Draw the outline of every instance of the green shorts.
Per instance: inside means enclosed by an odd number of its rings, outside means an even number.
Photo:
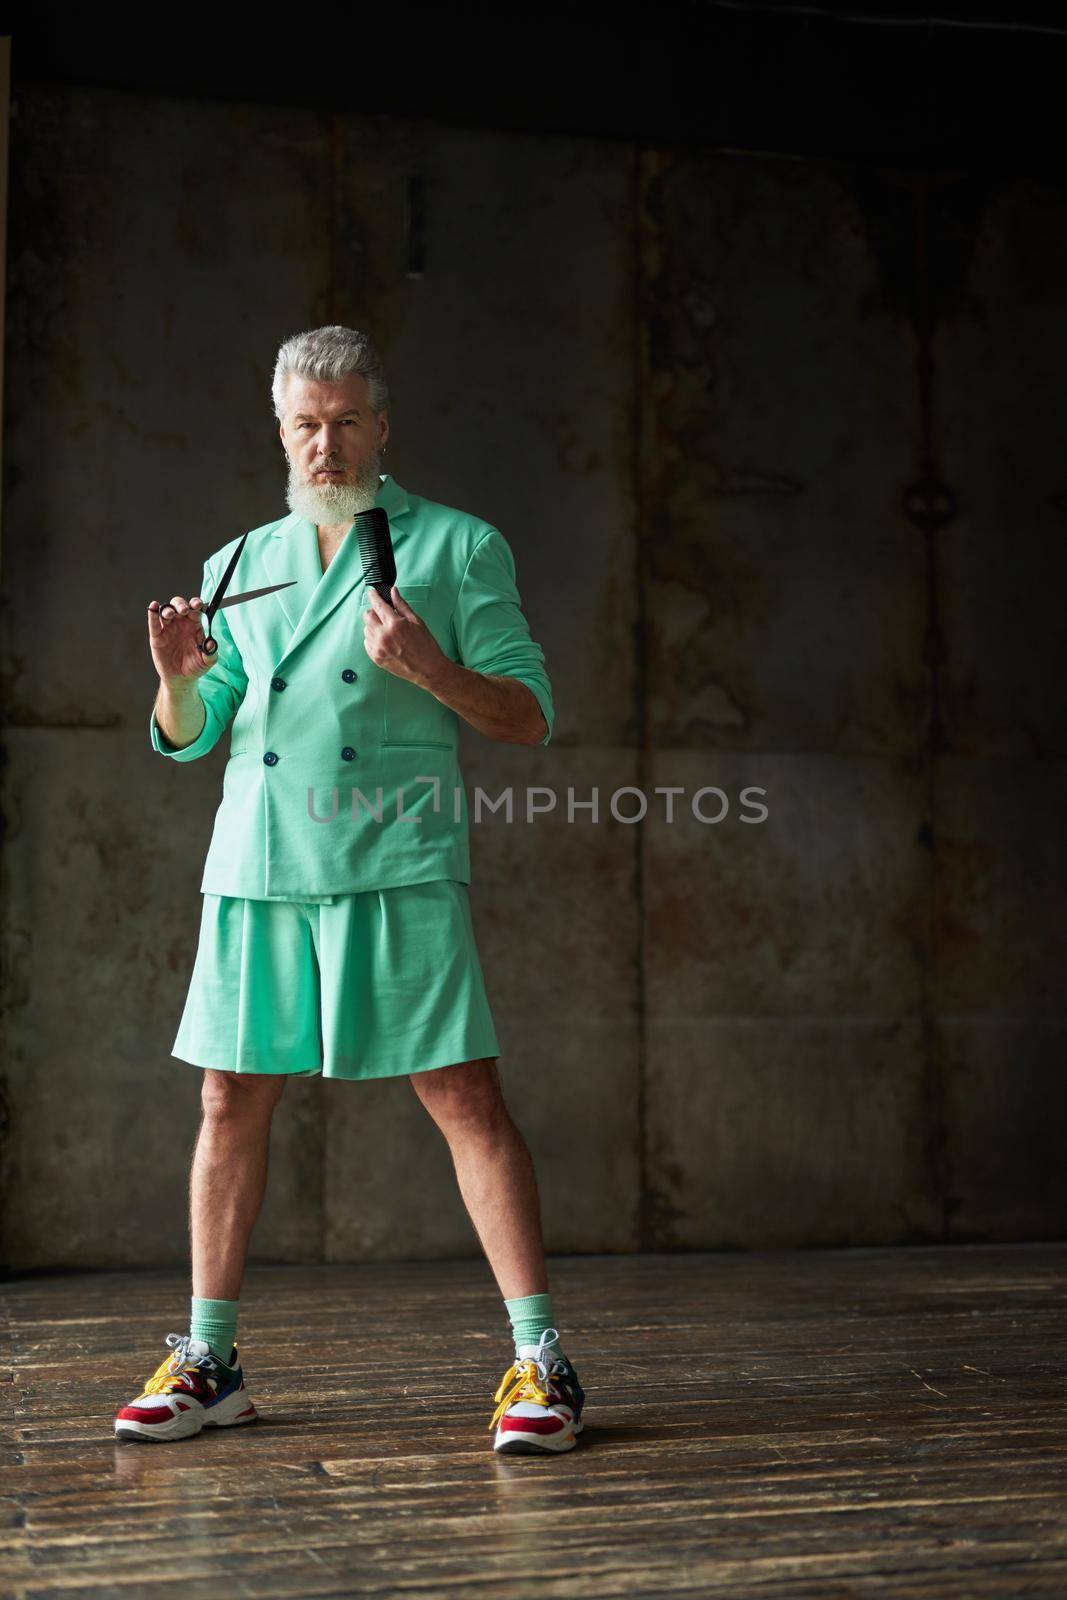
[[[201,1067],[248,1073],[310,1075],[349,1079],[392,1077],[500,1054],[474,937],[467,884],[448,879],[334,896],[331,903],[271,901],[204,894],[199,946],[172,1055]]]

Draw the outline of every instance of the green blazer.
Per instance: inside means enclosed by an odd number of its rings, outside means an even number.
[[[293,514],[252,530],[230,585],[231,594],[296,579],[294,586],[215,613],[212,629],[219,651],[198,686],[207,711],[204,729],[191,745],[175,749],[150,715],[151,747],[178,762],[195,760],[210,752],[232,720],[229,756],[200,891],[260,899],[329,899],[336,894],[450,878],[470,883],[468,810],[458,755],[459,716],[426,691],[374,664],[363,648],[363,612],[369,606],[358,545],[351,529],[323,574],[314,524]],[[385,474],[376,502],[387,511],[396,559],[398,589],[452,660],[481,673],[509,675],[528,685],[543,711],[550,741],[555,715],[542,649],[532,638],[522,610],[511,549],[497,528],[472,515],[409,493]],[[210,600],[237,538],[206,560],[201,593]]]

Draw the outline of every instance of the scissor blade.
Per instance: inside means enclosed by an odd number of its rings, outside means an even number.
[[[290,580],[286,582],[272,585],[252,591],[245,592],[224,598],[218,602],[218,608],[223,608],[271,593],[275,591],[295,584],[298,580]]]
[[[223,603],[222,597],[225,593],[233,574],[248,537],[247,531],[242,537],[234,551],[228,563],[224,574],[213,595],[211,600],[205,609],[210,619]]]

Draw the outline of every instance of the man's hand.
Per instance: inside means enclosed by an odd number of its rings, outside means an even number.
[[[185,687],[201,677],[214,665],[216,657],[202,655],[197,646],[206,641],[201,617],[205,602],[197,595],[188,601],[177,595],[162,605],[154,600],[148,605],[148,636],[153,663],[162,682],[166,684],[182,681]]]
[[[409,607],[394,584],[390,590],[394,611],[370,585],[367,590],[371,608],[364,612],[364,642],[367,653],[377,665],[424,688],[488,738],[528,744],[541,744],[548,726],[535,696],[526,684],[507,676],[485,674],[452,661],[440,648],[431,631]]]
[[[450,664],[431,631],[407,604],[394,584],[390,591],[393,610],[370,585],[366,591],[371,607],[364,611],[364,645],[369,658],[383,669],[427,689]]]

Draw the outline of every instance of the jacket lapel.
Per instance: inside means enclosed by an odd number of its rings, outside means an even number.
[[[280,666],[351,594],[364,592],[363,563],[353,525],[349,529],[327,569],[322,571],[315,524],[294,514],[281,523],[265,547],[263,560],[271,582],[281,583],[296,579],[291,586],[280,590],[272,597],[281,607],[292,633],[276,666]],[[388,475],[384,475],[375,503],[386,510],[392,532],[393,521],[408,511],[409,503],[405,490]]]

